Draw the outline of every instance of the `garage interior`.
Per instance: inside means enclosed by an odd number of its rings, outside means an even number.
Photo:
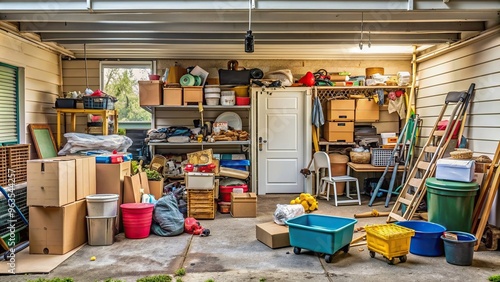
[[[142,97],[135,99],[152,119],[140,122],[128,122],[117,112],[109,129],[101,122],[102,129],[110,134],[122,128],[134,143],[128,151],[136,159],[149,154],[149,162],[155,155],[186,154],[213,148],[214,159],[229,155],[244,155],[249,162],[244,180],[250,192],[255,193],[256,207],[255,216],[239,218],[219,211],[216,202],[212,219],[196,218],[212,233],[207,237],[185,233],[178,236],[161,237],[153,234],[142,240],[133,240],[120,233],[106,246],[82,245],[63,255],[41,254],[37,257],[60,257],[50,266],[38,265],[39,260],[30,260],[29,247],[17,254],[18,275],[9,275],[9,265],[1,269],[0,281],[17,281],[71,277],[76,281],[105,281],[109,278],[133,281],[145,276],[174,273],[183,267],[187,273],[179,281],[321,281],[393,281],[397,280],[428,281],[479,281],[498,274],[500,258],[496,249],[500,219],[497,172],[500,133],[499,118],[500,5],[498,1],[426,0],[402,1],[276,1],[260,0],[238,1],[123,1],[89,0],[41,1],[20,0],[0,2],[0,68],[17,72],[14,107],[4,110],[15,115],[14,128],[6,127],[5,136],[15,136],[15,141],[5,139],[0,130],[0,150],[12,144],[29,144],[29,163],[42,159],[33,139],[30,125],[48,125],[57,151],[68,141],[64,133],[89,131],[88,116],[71,117],[71,112],[55,108],[55,101],[74,91],[105,89],[104,67],[147,63],[163,82],[158,104],[143,104]],[[368,177],[377,183],[386,165],[364,170],[354,164],[349,151],[360,144],[356,134],[349,133],[353,140],[328,139],[329,129],[314,126],[314,98],[320,99],[325,124],[351,122],[355,126],[372,127],[382,150],[382,135],[391,132],[406,138],[405,126],[412,112],[417,114],[420,122],[414,145],[413,164],[425,163],[418,158],[428,145],[450,92],[466,93],[473,84],[473,94],[463,110],[462,136],[474,157],[489,157],[492,165],[475,162],[478,189],[470,210],[475,230],[466,231],[476,235],[479,229],[485,237],[478,240],[471,265],[461,267],[448,263],[444,254],[435,257],[416,255],[411,251],[403,260],[387,261],[387,255],[377,253],[372,257],[368,238],[351,243],[348,254],[335,247],[335,254],[299,247],[300,256],[295,254],[296,246],[290,244],[272,249],[258,237],[258,225],[274,221],[278,204],[287,205],[302,193],[313,195],[318,207],[305,215],[324,215],[355,219],[353,238],[366,237],[365,225],[385,224],[390,219],[431,221],[424,211],[405,219],[405,200],[399,190],[385,203],[387,191],[381,197],[365,189]],[[259,86],[248,81],[249,106],[209,106],[205,100],[203,111],[190,104],[167,106],[163,92],[175,67],[184,72],[170,85],[179,90],[179,77],[195,66],[208,73],[206,85],[221,85],[221,71],[260,70],[266,83],[266,74],[278,73],[278,80],[290,73],[294,85],[281,87]],[[148,130],[172,127],[191,126],[194,119],[213,121],[222,113],[230,111],[241,117],[242,128],[250,137],[242,143],[192,146],[147,143]],[[361,202],[338,203],[332,191],[328,200],[316,195],[320,186],[312,164],[316,151],[345,156],[340,172],[358,179]],[[339,120],[328,118],[336,106],[328,106],[340,97],[362,95],[370,101],[377,92],[387,101],[379,103],[378,118]],[[353,78],[333,85],[307,85],[303,79],[309,72],[318,76],[322,70],[329,76],[339,75]],[[366,85],[367,69],[380,69],[397,83],[380,85],[381,93]],[[387,112],[388,93],[400,91],[403,114]],[[408,186],[390,165],[385,175],[388,184],[393,173],[397,177],[394,189]],[[290,105],[298,106],[294,112],[268,110],[271,105]],[[451,221],[463,222],[460,215],[453,216],[454,211],[463,211],[460,206],[441,211],[451,215]],[[293,120],[296,126],[272,127],[274,115],[286,124]],[[398,84],[398,75],[409,74],[407,84]],[[452,115],[455,104],[450,102],[443,119]],[[347,189],[356,200],[355,183],[351,181]],[[28,181],[15,186],[29,193],[29,174]],[[0,92],[1,104],[10,105],[10,99]],[[402,209],[400,215],[391,215],[395,206]],[[491,212],[481,213],[478,204],[484,205]],[[443,216],[434,212],[434,219],[449,220]],[[97,170],[96,180],[107,178]],[[253,45],[244,39],[252,33]],[[25,203],[20,209],[27,213],[29,206]],[[288,145],[296,149],[293,154],[286,150]],[[143,85],[136,82],[136,95]],[[12,122],[6,114],[0,121]],[[395,146],[383,148],[390,154]],[[332,161],[332,171],[340,166]],[[415,177],[409,169],[405,177]],[[360,214],[371,214],[367,217],[354,217]],[[9,234],[5,227],[0,235]],[[340,194],[339,201],[348,199]]]

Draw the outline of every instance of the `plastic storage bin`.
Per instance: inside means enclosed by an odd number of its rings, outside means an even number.
[[[219,192],[221,201],[226,202],[231,202],[231,194],[233,191],[233,190],[238,188],[243,189],[243,193],[249,192],[248,191],[248,185],[246,184],[240,184],[242,185],[224,186],[219,186]]]
[[[87,212],[89,217],[113,217],[117,215],[118,203],[119,195],[115,194],[94,194],[86,196],[87,208]]]
[[[95,96],[97,97],[89,96],[84,96],[83,99],[84,108],[87,109],[108,109],[110,110],[114,109],[114,102],[112,98],[110,97],[103,97]]]
[[[415,236],[411,238],[410,249],[410,253],[423,256],[428,256],[432,257],[437,256],[442,256],[444,253],[443,241],[441,239],[441,234],[447,230],[444,226],[435,223],[423,221],[408,221],[398,222],[395,224],[406,227],[415,231]]]
[[[220,166],[225,167],[241,170],[246,171],[248,170],[247,167],[250,166],[250,160],[220,160]]]
[[[375,253],[383,254],[389,264],[394,264],[395,257],[399,258],[400,262],[405,262],[407,259],[407,254],[409,251],[411,237],[415,234],[414,230],[394,224],[382,224],[378,225],[369,225],[365,226],[367,242],[367,246],[370,252],[371,258],[375,257]]]
[[[356,219],[324,215],[310,214],[303,214],[303,215],[287,220],[286,223],[289,227],[289,231],[290,245],[294,247],[294,254],[300,254],[302,248],[325,254],[325,262],[330,263],[334,254],[341,249],[346,253],[349,251],[350,243],[352,239]]]
[[[235,92],[233,91],[221,91],[221,96],[220,101],[221,105],[226,106],[234,106],[235,104]]]
[[[472,215],[474,208],[474,201],[476,193],[479,188],[476,182],[469,183],[465,182],[447,181],[439,180],[435,178],[426,178],[427,193],[428,221],[443,225],[448,230],[454,230],[468,232],[470,231],[472,224]]]
[[[390,163],[390,166],[394,166],[394,158],[391,158],[392,153],[393,149],[376,148],[372,148],[371,155],[371,164],[374,166],[387,166],[388,163]]]

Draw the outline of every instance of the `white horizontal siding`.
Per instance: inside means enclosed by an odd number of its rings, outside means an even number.
[[[25,111],[19,114],[24,116],[24,124],[20,125],[22,134],[24,132],[25,136],[20,137],[26,143],[32,143],[27,128],[28,124],[49,124],[55,134],[56,117],[55,112],[52,108],[56,99],[60,93],[61,81],[60,65],[59,54],[39,48],[33,44],[0,31],[0,62],[6,63],[14,66],[24,68],[24,84],[25,88],[23,89],[25,98],[22,102],[25,107]],[[36,156],[33,149],[32,156]]]
[[[484,154],[493,156],[500,138],[500,91],[500,37],[498,33],[442,55],[419,64],[418,69],[418,91],[416,105],[416,111],[424,121],[420,137],[420,146],[426,141],[444,104],[446,93],[453,91],[466,91],[471,83],[475,83],[476,89],[469,109],[469,113],[465,125],[464,135],[469,141],[469,148],[474,151],[475,155]],[[444,119],[448,119],[455,104],[449,104]]]

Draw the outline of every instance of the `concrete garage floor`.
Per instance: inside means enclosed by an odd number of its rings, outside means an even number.
[[[500,273],[500,253],[496,251],[486,251],[483,246],[480,251],[474,253],[473,265],[467,267],[448,264],[444,257],[425,257],[409,254],[407,262],[389,265],[381,255],[376,254],[375,258],[370,258],[366,245],[359,247],[352,247],[347,255],[341,252],[334,256],[332,263],[327,264],[321,256],[304,250],[300,255],[294,255],[292,246],[273,250],[255,239],[255,224],[271,221],[277,204],[285,204],[297,195],[267,195],[258,197],[258,218],[233,218],[228,214],[217,213],[215,220],[200,220],[202,226],[211,230],[211,237],[202,237],[185,234],[173,237],[161,237],[153,235],[146,239],[138,240],[125,239],[122,233],[118,235],[114,244],[110,246],[85,246],[49,274],[35,275],[0,276],[0,281],[24,281],[41,277],[72,277],[77,281],[99,281],[110,278],[132,281],[145,276],[159,274],[172,274],[181,267],[186,268],[186,274],[181,280],[188,282],[201,282],[211,279],[215,281],[365,281],[486,281],[489,276]],[[383,199],[378,199],[372,207],[367,207],[368,197],[363,195],[363,204],[334,207],[332,201],[320,200],[318,214],[352,217],[356,213],[371,211],[374,207],[379,211],[390,211],[383,206]],[[356,228],[368,224],[385,223],[386,217],[359,219]],[[90,261],[90,256],[96,256],[96,261]],[[355,233],[355,238],[365,233]]]

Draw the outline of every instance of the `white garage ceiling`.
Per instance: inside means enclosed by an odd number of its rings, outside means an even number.
[[[337,1],[333,0],[299,1],[294,0],[206,1],[167,1],[151,0],[147,1],[79,0],[47,1],[19,0],[1,0],[0,5],[0,20],[15,24],[21,33],[36,33],[43,42],[56,42],[71,51],[78,58],[82,58],[85,44],[88,58],[192,58],[217,59],[221,58],[262,59],[305,59],[395,58],[408,58],[415,45],[424,48],[438,44],[451,44],[465,37],[477,34],[499,23],[500,1],[462,1],[458,0],[386,1]],[[249,5],[253,5],[251,12],[251,29],[255,37],[255,53],[244,53],[244,38],[249,26]],[[363,42],[363,51],[359,47],[359,42]]]

